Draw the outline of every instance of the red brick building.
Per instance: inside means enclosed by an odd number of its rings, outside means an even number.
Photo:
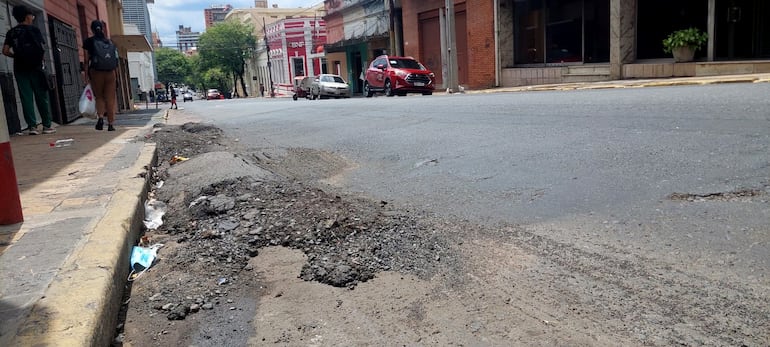
[[[767,71],[770,66],[770,42],[767,38],[770,22],[764,20],[770,13],[770,2],[759,0],[726,1],[712,0],[644,0],[454,0],[454,11],[458,78],[461,85],[472,88],[558,83],[600,81],[631,78],[654,78],[678,76],[704,76]],[[396,49],[400,43],[405,54],[419,59],[439,76],[438,84],[443,84],[447,45],[445,0],[400,0],[403,32],[401,41],[396,36]],[[708,42],[697,50],[694,61],[675,63],[670,54],[664,51],[662,41],[673,31],[694,27],[708,34]]]
[[[493,2],[488,0],[456,0],[455,5],[455,25],[459,84],[473,88],[485,88],[494,86],[495,78],[495,49],[494,26],[489,24],[494,22],[494,11]],[[441,24],[444,20],[444,0],[402,0],[403,49],[405,55],[415,57],[435,73],[439,86],[443,83],[443,67],[442,40],[445,30]]]
[[[45,2],[51,47],[57,47],[52,53],[54,72],[60,81],[56,98],[51,98],[51,106],[54,119],[60,123],[66,123],[73,120],[79,116],[76,106],[77,101],[82,90],[84,77],[79,69],[80,63],[84,61],[86,52],[81,48],[84,40],[90,36],[90,22],[96,19],[100,19],[106,22],[108,17],[106,1],[102,0],[88,0],[84,1],[72,0],[62,0]],[[71,67],[77,68],[74,72]]]
[[[233,10],[232,5],[228,4],[226,5],[212,5],[210,8],[204,9],[204,14],[205,28],[208,29],[217,23],[224,21],[228,13]]]

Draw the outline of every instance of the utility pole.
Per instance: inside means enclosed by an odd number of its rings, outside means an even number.
[[[272,76],[270,56],[270,49],[268,37],[266,29],[265,19],[263,16],[263,28],[265,44],[266,48],[267,60],[268,74],[269,78],[270,92],[270,97],[273,98],[275,97],[274,86]]]
[[[446,29],[445,29],[447,40],[447,52],[446,56],[447,60],[447,70],[448,76],[444,76],[446,83],[448,93],[453,93],[458,90],[458,70],[457,61],[456,40],[455,19],[454,0],[445,0],[446,16]]]
[[[396,45],[395,23],[394,4],[394,0],[389,0],[388,4],[389,20],[389,36],[390,50],[387,54],[394,55],[401,55],[397,52]]]

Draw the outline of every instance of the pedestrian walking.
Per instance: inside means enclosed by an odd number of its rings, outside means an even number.
[[[170,109],[178,109],[178,106],[176,101],[177,97],[177,93],[175,88],[172,88],[171,91],[171,105]]]
[[[265,87],[263,83],[260,83],[259,88],[261,98],[262,97],[264,97]]]
[[[107,118],[108,126],[108,131],[115,131],[114,125],[115,119],[116,97],[116,70],[118,63],[118,56],[117,49],[110,39],[106,36],[105,29],[106,23],[100,20],[94,20],[91,24],[91,28],[93,35],[85,40],[82,47],[88,52],[87,57],[87,62],[88,70],[86,74],[86,83],[90,82],[95,95],[98,118],[95,127],[96,130],[103,130],[105,117]]]
[[[14,59],[13,67],[22,107],[24,117],[27,124],[27,134],[32,135],[38,135],[38,124],[35,112],[36,105],[41,117],[43,127],[42,132],[47,135],[56,131],[52,126],[52,121],[49,100],[49,92],[44,71],[44,57],[45,53],[43,36],[40,30],[32,24],[36,17],[29,8],[23,5],[18,5],[13,8],[12,14],[19,24],[7,32],[1,53]]]

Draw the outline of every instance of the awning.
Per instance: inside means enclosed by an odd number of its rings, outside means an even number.
[[[149,52],[154,51],[144,35],[112,35],[110,38],[115,44],[119,49],[125,49],[129,52]]]
[[[324,45],[326,53],[345,52],[347,47],[357,45],[362,43],[366,43],[389,38],[388,33],[383,33],[375,35],[367,36],[360,36],[332,43],[328,43]]]

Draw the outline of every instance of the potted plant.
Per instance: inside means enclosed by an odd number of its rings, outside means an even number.
[[[665,53],[672,53],[674,58],[675,62],[687,62],[692,61],[696,50],[701,48],[708,40],[708,34],[696,28],[690,28],[672,32],[667,38],[662,41]]]

